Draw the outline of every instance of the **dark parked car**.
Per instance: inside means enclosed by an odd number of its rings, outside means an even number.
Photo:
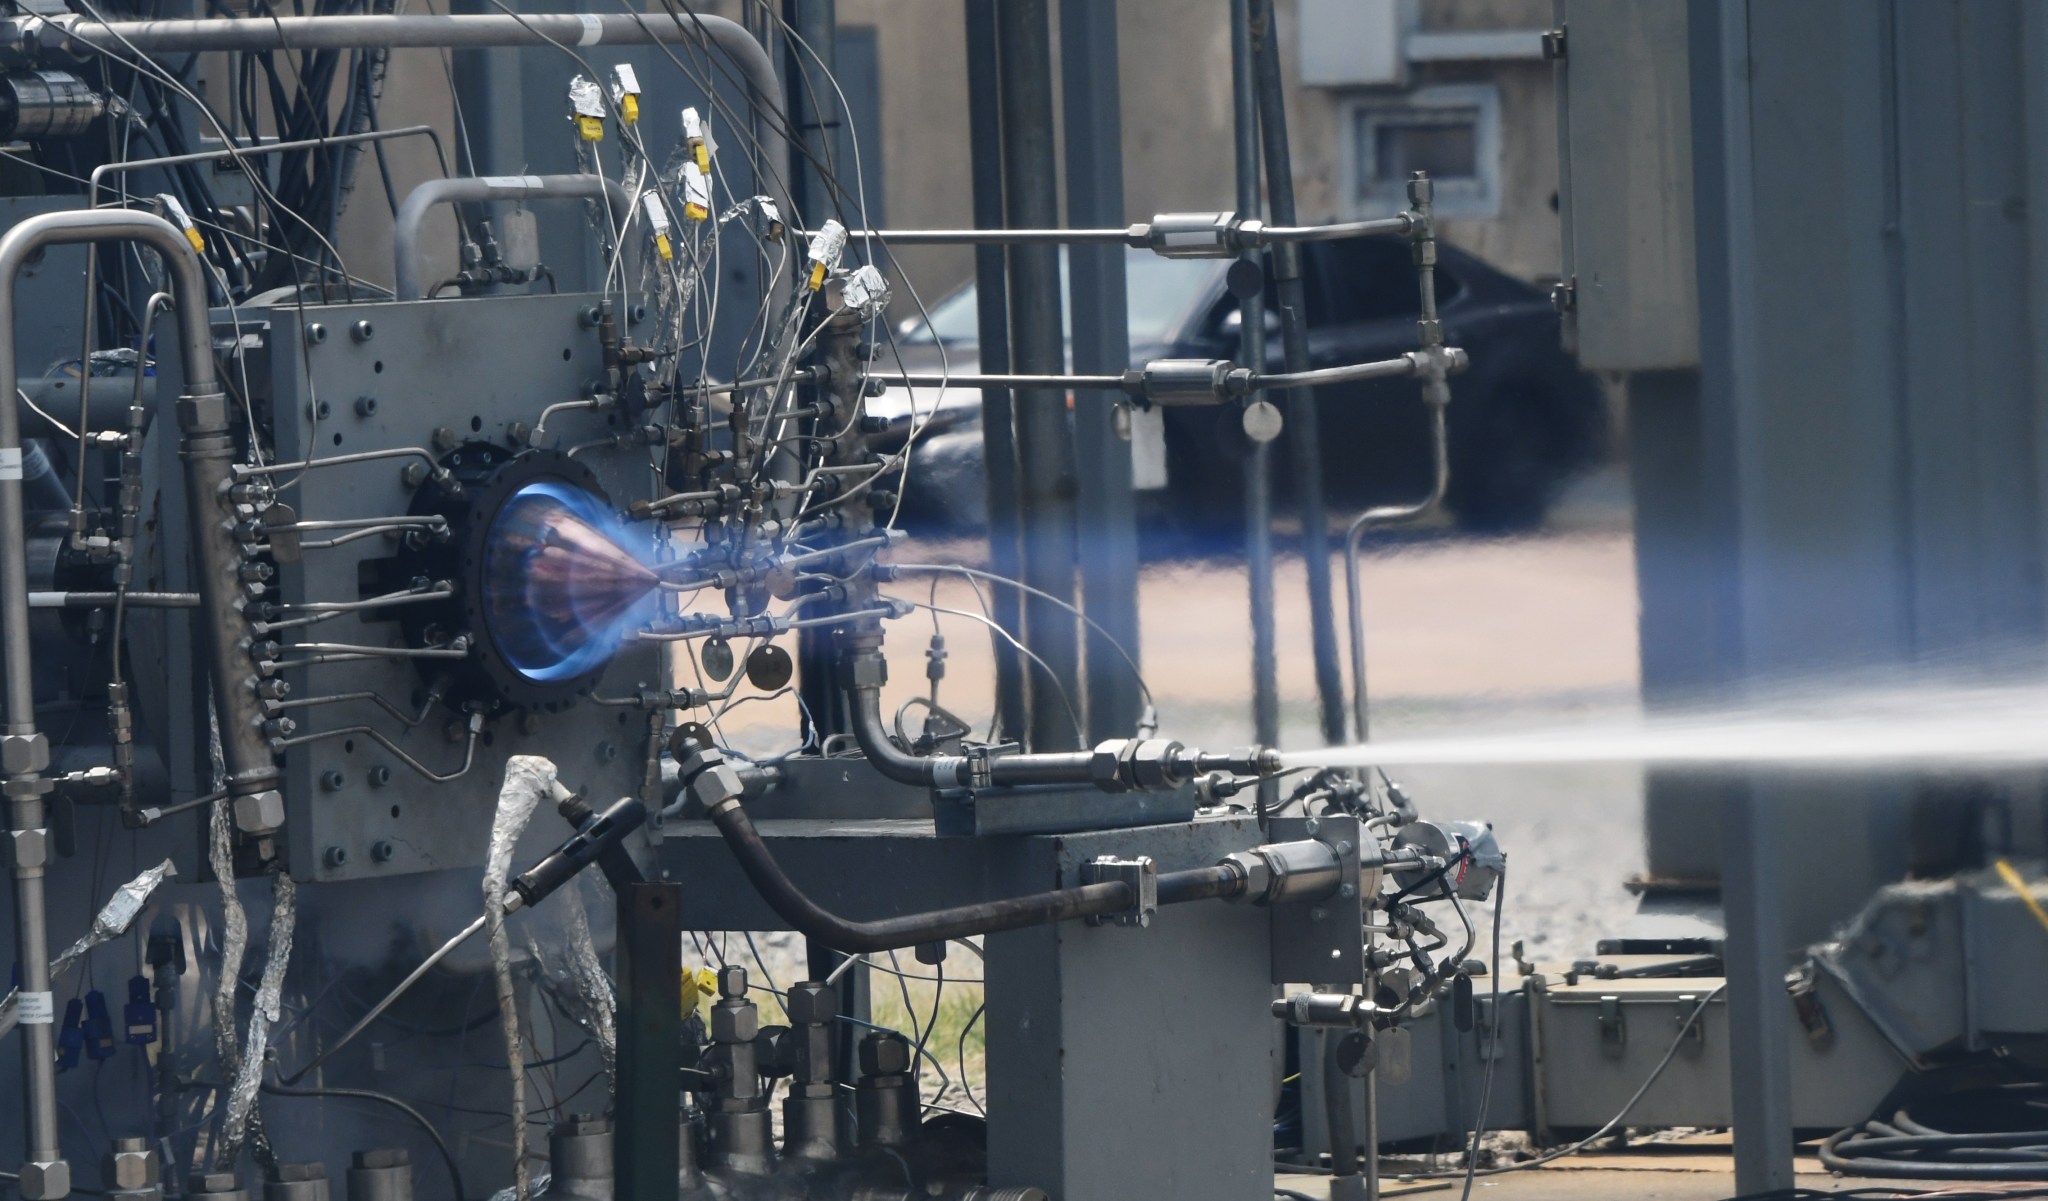
[[[1471,368],[1453,380],[1449,425],[1452,482],[1446,503],[1463,527],[1481,530],[1519,529],[1539,522],[1564,481],[1605,455],[1609,420],[1600,389],[1561,348],[1558,319],[1544,293],[1455,248],[1442,246],[1436,288],[1447,341],[1470,352]],[[1311,365],[1320,367],[1391,358],[1415,347],[1420,290],[1406,241],[1368,237],[1303,247]],[[1415,499],[1429,486],[1428,421],[1413,380],[1332,385],[1315,390],[1324,473],[1330,501],[1340,510]],[[1167,357],[1228,358],[1236,354],[1240,316],[1225,284],[1226,262],[1164,259],[1134,250],[1126,262],[1132,363]],[[1228,533],[1241,525],[1243,440],[1234,409],[1173,408],[1164,411],[1165,487],[1142,507],[1148,517],[1191,532]],[[904,503],[914,522],[977,525],[985,513],[978,389],[919,390],[914,402],[927,421],[914,449]],[[930,307],[930,320],[912,319],[899,328],[897,341],[904,364],[913,372],[937,371],[943,354],[954,373],[976,370],[976,295],[971,282]],[[910,422],[910,394],[894,388],[870,403],[870,413],[893,418],[882,447],[899,446]],[[1275,477],[1285,502],[1289,430],[1277,449]],[[1269,365],[1280,370],[1279,326],[1269,304]]]

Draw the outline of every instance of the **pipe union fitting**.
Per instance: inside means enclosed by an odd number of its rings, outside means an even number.
[[[1220,862],[1231,867],[1239,873],[1246,882],[1243,890],[1227,897],[1233,903],[1263,904],[1273,885],[1273,873],[1267,859],[1253,851],[1237,851],[1224,856]]]

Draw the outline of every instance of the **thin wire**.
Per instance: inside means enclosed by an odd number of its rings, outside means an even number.
[[[1507,873],[1504,864],[1496,877],[1489,970],[1490,990],[1487,1061],[1482,1081],[1479,1105],[1469,1148],[1461,1201],[1470,1201],[1480,1144],[1485,1133],[1496,1064],[1502,1052],[1500,1045],[1500,981],[1502,973],[1500,955],[1501,922],[1505,901],[1505,881]],[[1367,1153],[1377,1155],[1377,1147]]]
[[[1013,647],[1041,669],[1048,681],[1054,686],[1077,729],[1085,729],[1062,681],[1045,661],[992,619],[967,611],[940,606],[930,605],[926,602],[897,597],[890,597],[906,604],[983,623],[1002,637]]]

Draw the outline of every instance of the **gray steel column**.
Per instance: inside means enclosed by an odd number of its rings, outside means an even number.
[[[1310,609],[1312,644],[1322,738],[1333,745],[1345,741],[1346,713],[1333,610],[1329,546],[1318,421],[1313,389],[1288,389],[1283,404],[1296,502],[1302,525]],[[1272,222],[1285,226],[1297,223],[1283,84],[1272,0],[1251,0],[1252,37],[1267,184]],[[1272,263],[1282,327],[1284,362],[1288,373],[1310,368],[1299,245],[1283,242],[1273,248]]]
[[[1046,666],[1029,674],[1027,745],[1034,752],[1078,748],[1081,734],[1068,710],[1067,698],[1081,699],[1077,622],[1065,607],[1075,597],[1075,469],[1065,393],[1059,389],[1031,388],[1014,393],[1023,582],[1043,594],[1025,597],[1024,643]],[[1006,224],[1020,229],[1059,226],[1051,54],[1047,0],[997,0]],[[1058,249],[1050,243],[1009,247],[1009,298],[1013,370],[1024,374],[1057,374],[1066,370]]]
[[[1733,462],[1742,450],[1735,414],[1752,405],[1759,385],[1757,221],[1751,119],[1750,13],[1746,0],[1694,0],[1689,11],[1701,359],[1702,451],[1711,471],[1730,467],[1720,482],[1735,539],[1742,538],[1742,484]],[[1723,808],[1723,889],[1730,1030],[1729,1060],[1736,1164],[1736,1192],[1747,1194],[1790,1188],[1794,1184],[1789,1059],[1785,1018],[1782,883],[1774,833],[1759,810],[1755,785],[1730,787]],[[1726,564],[1741,605],[1744,555]]]
[[[1004,224],[1003,173],[997,24],[993,0],[965,0],[965,15],[972,202],[975,228],[1001,228]],[[1021,559],[1013,404],[1008,388],[985,387],[981,403],[990,567],[995,574],[1014,579],[1021,574]],[[979,366],[985,374],[1007,374],[1011,370],[1006,259],[1001,245],[979,245],[975,247]],[[1021,742],[1026,725],[1021,654],[1004,638],[994,638],[998,732],[1001,740]],[[991,588],[990,601],[996,622],[1013,635],[1021,631],[1021,594],[1009,587]]]
[[[828,163],[835,174],[851,174],[851,166],[834,163],[840,119],[836,94],[831,84],[836,60],[836,0],[783,0],[783,20],[809,48],[786,36],[781,39],[783,81],[794,140],[790,166],[790,184],[796,219],[807,229],[817,229],[826,217],[838,215],[838,208],[823,168]]]
[[[1136,682],[1109,638],[1138,655],[1138,556],[1130,442],[1115,432],[1115,411],[1123,396],[1113,392],[1077,391],[1074,412],[1080,572],[1085,613],[1102,629],[1087,632],[1085,720],[1090,743],[1132,734],[1141,706]],[[1125,224],[1116,0],[1060,0],[1060,29],[1068,225],[1075,227],[1112,227]],[[1116,373],[1130,366],[1124,248],[1107,244],[1076,245],[1068,249],[1072,366],[1077,373]]]
[[[1252,633],[1252,704],[1255,741],[1261,745],[1278,745],[1279,731],[1271,493],[1272,443],[1252,442],[1244,464],[1246,551]],[[1249,0],[1230,0],[1236,202],[1239,217],[1258,218],[1263,211],[1260,172],[1257,96],[1250,32]],[[1239,362],[1255,371],[1265,371],[1265,296],[1262,285],[1241,296]],[[1240,259],[1263,278],[1264,254],[1248,247]],[[1257,788],[1263,805],[1277,801],[1277,781],[1261,780]],[[1263,392],[1248,398],[1251,403],[1263,399]]]
[[[682,885],[670,882],[637,882],[626,885],[617,895],[616,971],[618,988],[615,1192],[619,1198],[651,1197],[674,1192],[681,1163],[677,1133],[680,1093]]]

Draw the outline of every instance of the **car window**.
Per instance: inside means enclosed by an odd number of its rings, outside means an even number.
[[[1148,251],[1132,249],[1126,255],[1126,285],[1129,341],[1136,346],[1170,341],[1187,312],[1220,269],[1214,261],[1165,259]],[[900,324],[897,337],[907,344],[928,344],[942,340],[947,346],[972,347],[978,343],[978,299],[975,284],[971,281],[930,306],[930,323],[914,316]],[[1062,305],[1063,335],[1071,341],[1071,311]],[[1068,287],[1066,257],[1063,251],[1060,261],[1062,294]]]
[[[1409,242],[1388,236],[1350,239],[1318,244],[1308,259],[1310,321],[1315,324],[1360,322],[1415,317],[1420,311],[1420,286]],[[1456,296],[1461,283],[1440,265],[1437,274],[1437,299],[1440,306]]]

